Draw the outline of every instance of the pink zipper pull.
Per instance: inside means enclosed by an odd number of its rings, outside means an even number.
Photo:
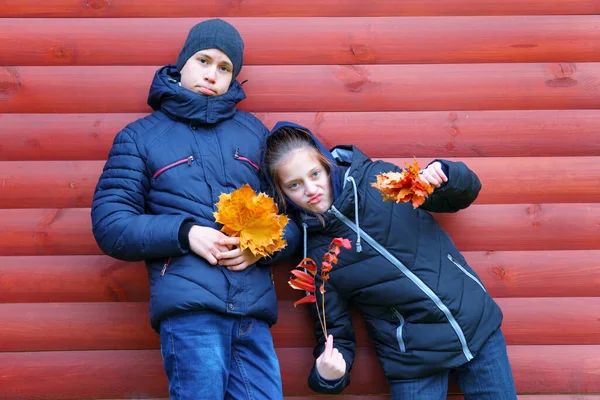
[[[160,276],[164,276],[169,265],[171,260],[170,256],[165,262],[161,271]]]

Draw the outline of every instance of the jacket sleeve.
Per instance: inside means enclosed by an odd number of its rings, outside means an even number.
[[[336,381],[326,381],[319,375],[314,362],[308,378],[308,385],[313,391],[326,394],[337,394],[342,392],[350,383],[350,372],[354,361],[356,341],[348,305],[345,299],[342,298],[329,283],[326,283],[325,302],[325,314],[327,334],[333,336],[333,342],[334,346],[342,355],[346,363],[346,372],[344,376]],[[315,320],[315,335],[317,344],[313,352],[315,360],[321,355],[324,349],[326,338],[319,322],[315,307],[311,307]],[[319,290],[316,290],[317,304],[321,305],[321,296]],[[318,275],[315,281],[315,287],[319,287],[322,281]]]
[[[91,212],[93,234],[102,251],[115,258],[128,261],[138,261],[156,258],[183,255],[187,251],[181,247],[178,236],[180,227],[184,222],[193,219],[180,215],[153,215],[145,213],[145,199],[150,186],[150,179],[148,175],[144,156],[131,135],[131,130],[127,127],[116,136],[107,161],[97,184],[93,198]]]
[[[462,162],[453,162],[445,160],[435,160],[431,163],[438,161],[447,169],[447,173],[448,181],[440,187],[435,189],[431,195],[425,201],[421,208],[433,212],[456,212],[467,207],[475,201],[482,187],[481,183],[477,175]]]

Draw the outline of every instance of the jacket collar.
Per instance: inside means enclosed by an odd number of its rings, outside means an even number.
[[[236,105],[247,97],[238,81],[233,81],[228,91],[220,96],[204,96],[179,86],[180,76],[175,65],[171,64],[159,69],[155,74],[148,96],[148,105],[154,110],[161,110],[173,119],[194,124],[213,124],[230,118],[236,113]]]

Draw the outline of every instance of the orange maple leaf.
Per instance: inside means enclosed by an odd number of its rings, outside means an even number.
[[[389,172],[380,174],[376,176],[376,182],[370,185],[374,187],[382,194],[384,201],[408,202],[411,201],[414,209],[422,205],[429,194],[433,193],[433,187],[428,183],[421,179],[420,174],[420,169],[416,158],[412,165],[406,163],[407,168],[400,172]]]
[[[215,220],[223,225],[221,231],[232,237],[240,237],[240,249],[248,249],[255,255],[263,257],[270,255],[286,246],[286,242],[283,238],[284,229],[289,219],[283,215],[279,215],[277,206],[271,197],[263,193],[256,194],[252,188],[247,184],[229,194],[221,194],[216,205],[217,211],[213,213]]]
[[[305,291],[306,295],[302,298],[294,303],[294,307],[300,304],[309,303],[316,303],[317,301],[315,294],[315,281],[314,277],[317,273],[317,264],[310,258],[304,258],[291,273],[294,276],[287,282],[292,288]],[[329,273],[332,269],[332,264],[337,264],[338,260],[337,256],[340,252],[340,247],[347,249],[351,249],[351,243],[348,239],[342,238],[334,238],[330,243],[328,250],[323,257],[322,266],[320,275],[323,281],[319,288],[321,295],[321,312],[316,304],[317,315],[326,338],[327,336],[324,297],[325,290],[324,286],[324,282],[329,280]],[[302,268],[304,271],[297,270]]]

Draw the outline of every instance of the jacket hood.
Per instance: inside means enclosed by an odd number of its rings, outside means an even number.
[[[170,64],[161,68],[155,73],[148,97],[148,105],[155,111],[160,110],[172,118],[179,121],[200,124],[213,124],[232,117],[236,111],[236,105],[247,97],[238,81],[233,81],[228,91],[220,96],[205,96],[179,86],[180,78],[176,65]]]

